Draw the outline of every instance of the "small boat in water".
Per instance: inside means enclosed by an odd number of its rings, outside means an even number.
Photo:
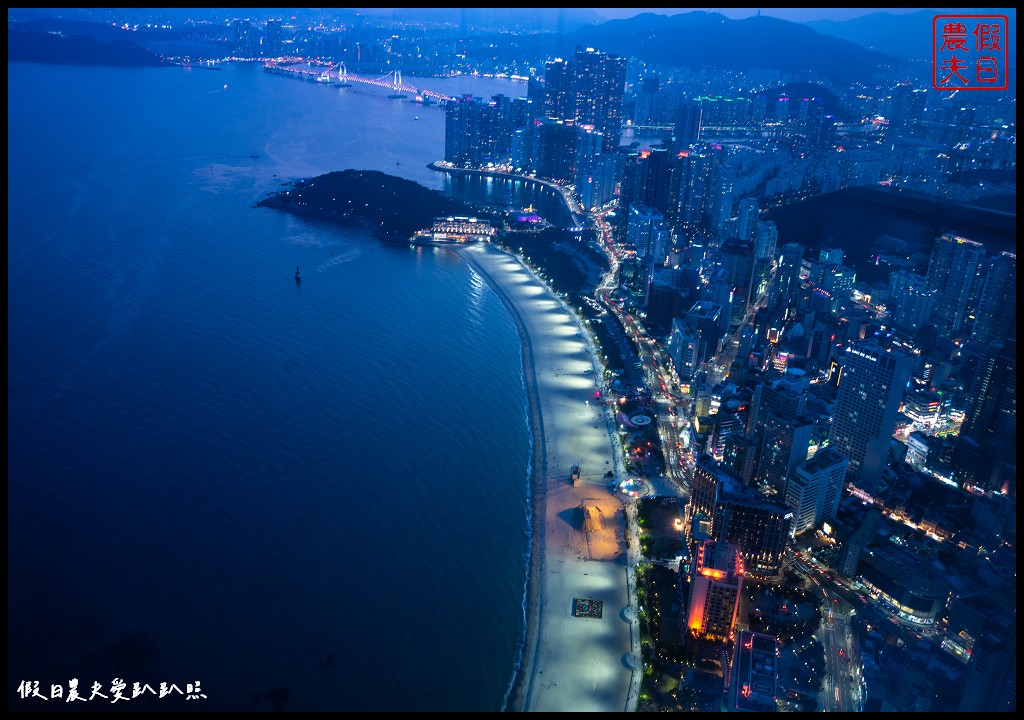
[[[301,281],[301,277],[300,270],[299,266],[296,266],[295,277],[295,279],[296,283],[302,282]]]

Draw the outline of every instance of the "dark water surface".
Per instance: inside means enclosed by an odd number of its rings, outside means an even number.
[[[441,190],[445,180],[425,165],[443,157],[443,109],[387,99],[385,91],[341,90],[266,74],[252,64],[217,70],[84,68],[9,64],[8,376],[9,708],[52,709],[58,702],[18,697],[18,683],[101,685],[106,695],[114,678],[153,685],[200,683],[207,700],[153,699],[153,709],[499,710],[509,687],[522,635],[530,447],[518,336],[502,304],[481,278],[446,250],[385,248],[356,232],[252,206],[287,180],[347,168],[384,170]],[[424,80],[447,92],[522,94],[509,80]],[[141,707],[98,699],[68,707],[95,710]]]

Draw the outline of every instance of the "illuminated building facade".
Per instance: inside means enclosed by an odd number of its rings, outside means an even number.
[[[772,501],[744,486],[743,481],[731,474],[726,467],[707,455],[702,455],[696,463],[691,486],[692,491],[688,511],[689,518],[701,514],[711,518],[712,535],[715,540],[732,544],[739,548],[747,572],[762,577],[774,576],[781,568],[786,545],[791,535],[790,530],[793,512],[783,504]],[[691,537],[691,546],[697,545]]]
[[[941,337],[950,338],[963,334],[975,311],[981,284],[981,275],[984,252],[982,244],[955,235],[943,234],[936,241],[927,274],[929,289],[939,292],[933,321]]]
[[[786,489],[786,503],[794,512],[792,531],[794,536],[819,525],[822,521],[836,516],[844,485],[848,466],[848,460],[831,447],[826,447],[815,454],[813,458],[798,466]]]
[[[444,243],[463,243],[488,241],[495,233],[488,220],[458,216],[436,218],[430,229],[417,231],[412,238],[413,242],[419,244]]]
[[[887,350],[872,340],[855,345],[848,345],[842,359],[842,372],[839,381],[836,403],[829,435],[830,443],[850,461],[848,480],[871,495],[881,488],[883,472],[887,466],[891,438],[896,426],[900,405],[910,377],[911,358],[903,353]]]
[[[801,281],[799,276],[805,247],[797,243],[788,243],[783,247],[776,278],[776,282],[773,288],[775,295],[773,306],[785,306],[791,304],[795,299],[801,285]]]
[[[577,48],[571,69],[575,104],[575,118],[578,123],[591,126],[604,133],[605,149],[610,151],[618,147],[622,128],[622,109],[625,90],[626,58],[615,55],[597,51],[592,48]]]
[[[949,594],[949,587],[943,573],[931,562],[887,543],[878,547],[866,549],[861,558],[858,574],[873,596],[877,597],[902,619],[921,625],[933,625],[945,607]]]
[[[980,344],[1015,336],[1016,304],[1016,257],[1014,253],[1001,252],[992,259],[987,273],[972,334],[972,341]]]
[[[687,626],[692,636],[703,639],[724,641],[732,636],[738,611],[743,575],[743,562],[738,548],[731,544],[706,540],[699,547],[695,557],[689,607],[687,617]]]

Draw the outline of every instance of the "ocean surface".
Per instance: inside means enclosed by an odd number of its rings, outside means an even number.
[[[53,710],[58,702],[18,695],[21,681],[38,681],[43,693],[76,677],[85,695],[95,682],[109,698],[114,680],[151,685],[200,683],[203,699],[145,696],[117,704],[102,698],[63,707],[83,709],[495,711],[503,707],[520,652],[528,543],[530,447],[520,343],[508,313],[483,279],[445,249],[384,248],[363,233],[253,206],[289,180],[347,168],[382,170],[441,190],[454,184],[425,166],[444,155],[444,109],[388,99],[386,89],[340,89],[267,74],[256,64],[236,64],[217,69],[113,69],[15,63],[8,66],[8,368],[9,710]],[[525,85],[504,79],[418,79],[424,86],[456,95],[525,94]],[[496,202],[529,204],[516,186],[484,183]]]

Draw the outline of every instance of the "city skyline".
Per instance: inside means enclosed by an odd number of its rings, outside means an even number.
[[[949,22],[943,45],[990,55],[937,76],[941,39],[932,36],[935,63],[898,57],[786,22],[675,18],[620,7],[624,22],[587,24],[602,9],[369,9],[301,9],[286,21],[262,16],[146,27],[96,8],[35,20],[9,9],[9,238],[10,709],[32,709],[92,687],[88,708],[125,700],[139,709],[433,711],[804,711],[974,712],[1015,710],[1016,332],[1016,116],[1008,21],[999,13]],[[823,10],[835,21],[868,9]]]

